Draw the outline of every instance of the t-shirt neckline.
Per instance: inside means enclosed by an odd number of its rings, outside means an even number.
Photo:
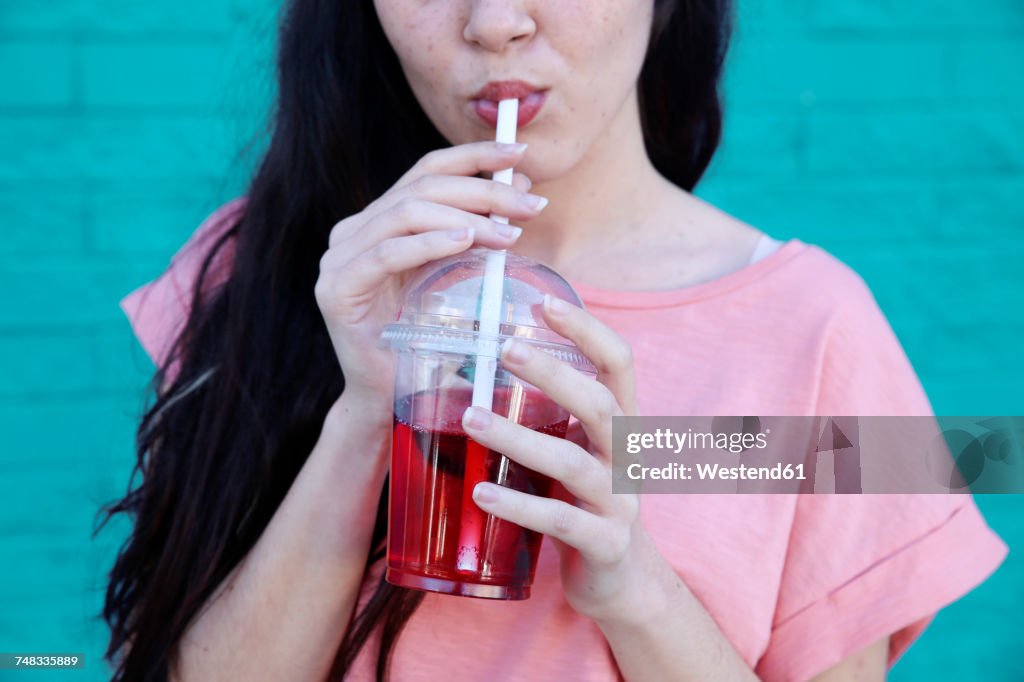
[[[712,280],[680,288],[664,290],[619,290],[596,287],[569,280],[570,284],[583,300],[584,304],[618,308],[653,308],[677,305],[717,296],[755,281],[781,266],[805,250],[809,245],[797,238],[792,238],[780,245],[776,250],[760,259],[739,269]]]

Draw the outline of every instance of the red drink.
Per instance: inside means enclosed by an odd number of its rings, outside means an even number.
[[[472,386],[424,391],[397,401],[395,407],[390,493],[387,580],[392,583],[415,588],[461,595],[505,599],[528,598],[542,538],[540,534],[481,511],[470,495],[479,481],[489,481],[534,495],[549,497],[553,481],[468,438],[461,425],[462,414],[472,401]],[[564,438],[569,418],[563,409],[535,389],[519,385],[496,387],[492,410],[531,429]]]

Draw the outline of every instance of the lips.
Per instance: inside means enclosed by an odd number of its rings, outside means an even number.
[[[473,96],[474,99],[481,99],[495,101],[514,98],[519,99],[526,97],[533,92],[542,90],[541,86],[535,86],[522,80],[506,80],[502,81],[493,81],[488,83],[476,93]]]
[[[519,105],[517,127],[523,127],[530,123],[540,111],[546,99],[547,89],[517,80],[509,81],[492,81],[478,91],[470,101],[471,108],[480,119],[492,127],[496,127],[497,119],[498,101],[505,99],[519,99]]]

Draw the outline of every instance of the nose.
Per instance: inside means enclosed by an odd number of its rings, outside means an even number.
[[[510,2],[506,0],[474,0],[471,4],[469,17],[464,30],[464,39],[468,42],[476,44],[489,51],[500,52],[510,43],[527,41],[536,31],[536,24],[529,13],[523,9],[521,2]]]

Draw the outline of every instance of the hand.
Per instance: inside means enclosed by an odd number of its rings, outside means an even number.
[[[474,500],[486,512],[549,536],[559,552],[562,582],[567,601],[579,614],[599,620],[638,608],[638,596],[651,557],[657,554],[639,522],[639,497],[634,494],[612,494],[612,416],[636,415],[634,370],[630,345],[619,335],[583,309],[566,303],[562,312],[553,309],[549,298],[544,305],[545,318],[551,328],[574,343],[599,369],[596,381],[543,351],[529,348],[524,342],[504,344],[501,363],[510,372],[538,388],[579,420],[566,439],[539,433],[477,406],[466,410],[462,426],[474,440],[528,468],[556,479],[556,497],[550,500],[489,483],[476,484]],[[509,353],[513,349],[526,352],[522,359]],[[474,416],[482,417],[483,425],[477,426]]]
[[[494,142],[475,142],[438,150],[426,154],[387,191],[363,210],[340,221],[331,229],[328,249],[322,257],[314,293],[346,380],[346,389],[389,402],[393,390],[394,362],[391,351],[376,346],[384,324],[393,322],[400,305],[399,294],[412,269],[429,262],[469,249],[474,243],[498,249],[507,249],[518,238],[519,230],[489,219],[490,212],[520,221],[533,219],[540,211],[529,203],[530,180],[522,173],[514,173],[512,186],[471,175],[513,167],[522,157],[524,151],[505,148]]]

